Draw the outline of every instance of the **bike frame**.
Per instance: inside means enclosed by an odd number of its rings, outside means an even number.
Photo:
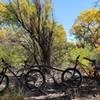
[[[23,83],[19,77],[18,79],[18,76],[11,70],[12,66],[9,64],[3,59],[2,58],[2,62],[5,67],[4,66],[1,72],[1,73],[6,74],[6,71],[9,70],[9,72],[13,74],[14,78],[15,76],[16,78],[23,86]],[[3,78],[2,79],[3,81]],[[1,82],[2,82],[2,81],[1,80]]]
[[[82,66],[87,66],[79,62],[80,69],[82,69],[87,76],[91,78],[91,76],[88,70],[88,73],[85,68]],[[93,71],[94,73],[94,69],[93,67]]]
[[[76,58],[75,67],[73,68],[77,69],[78,64],[79,66],[85,73],[89,78],[90,78],[94,76],[91,76],[89,72],[87,72],[85,68],[82,66],[88,66],[86,65],[85,65],[79,62],[79,59],[80,55]],[[84,58],[92,63],[93,64],[91,65],[96,67],[96,64],[94,60],[90,60],[89,58],[85,58],[84,56],[83,60]],[[96,69],[93,67],[93,71],[94,73]],[[94,74],[93,73],[93,75],[94,75]]]

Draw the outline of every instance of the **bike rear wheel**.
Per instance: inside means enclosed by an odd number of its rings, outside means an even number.
[[[65,70],[62,74],[61,79],[64,84],[69,87],[77,87],[81,85],[82,80],[81,73],[76,69],[73,68],[69,68]]]
[[[26,86],[30,89],[40,88],[44,85],[45,81],[45,79],[44,75],[40,70],[36,69],[34,69],[30,70],[28,73],[27,71],[26,78]]]
[[[0,92],[4,92],[8,86],[9,82],[8,76],[2,73],[0,73]]]

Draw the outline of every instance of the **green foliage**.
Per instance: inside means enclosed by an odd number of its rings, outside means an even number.
[[[11,9],[9,8],[9,5],[6,4],[4,3],[0,3],[0,25],[2,25],[2,24],[11,24],[11,23],[13,24],[13,23],[16,23],[16,17],[14,16],[14,14],[11,13],[11,12],[10,13],[8,9]],[[7,9],[8,8],[8,9]]]
[[[87,45],[87,46],[83,48],[78,46],[79,45],[71,43],[67,44],[67,58],[69,63],[67,64],[70,66],[72,66],[76,64],[72,62],[75,61],[77,56],[80,55],[79,61],[83,64],[87,66],[83,66],[86,67],[88,66],[88,68],[90,67],[89,63],[90,65],[89,61],[88,61],[84,59],[83,58],[83,57],[87,57],[91,59],[93,59],[97,56],[95,56],[95,51],[91,49],[90,45]]]
[[[13,66],[18,67],[18,64],[22,62],[24,62],[22,61],[26,59],[25,56],[25,51],[23,47],[18,43],[17,42],[16,40],[18,39],[17,34],[13,31],[11,27],[6,27],[8,28],[1,29],[0,32],[1,32],[0,35],[1,39],[0,40],[0,58],[3,58],[7,61]]]
[[[24,53],[23,52],[23,48],[17,45],[18,46],[11,46],[11,44],[7,45],[9,44],[3,44],[1,45],[0,46],[0,58],[4,58],[6,60],[13,66],[18,67],[18,64],[24,61],[25,59]]]

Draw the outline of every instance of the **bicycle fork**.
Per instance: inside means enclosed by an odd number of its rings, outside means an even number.
[[[77,60],[74,68],[75,69],[72,75],[72,77],[74,77],[76,68],[78,64],[78,62]]]
[[[3,68],[2,73],[1,71],[2,76],[0,76],[0,84],[1,84],[4,78],[4,75],[2,74],[5,74],[7,70],[6,68]]]

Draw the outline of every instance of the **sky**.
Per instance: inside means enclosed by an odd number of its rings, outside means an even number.
[[[52,0],[53,4],[54,12],[53,10],[54,17],[56,22],[64,26],[64,28],[67,34],[67,39],[69,40],[74,38],[71,36],[70,36],[69,32],[70,34],[70,30],[78,15],[79,17],[81,11],[82,12],[83,11],[91,8],[94,7],[95,3],[95,1],[99,1],[97,0]],[[6,1],[8,0],[3,0]]]
[[[78,16],[81,14],[79,13],[83,11],[91,8],[94,7],[95,3],[95,0],[53,0],[54,13],[54,17],[57,23],[58,23],[63,25],[65,30],[67,33],[67,38],[70,39],[72,38],[69,33],[70,30],[72,26],[75,21],[75,20],[77,17]]]

